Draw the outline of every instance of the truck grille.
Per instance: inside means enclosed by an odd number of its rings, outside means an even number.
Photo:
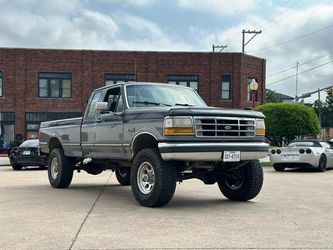
[[[242,118],[210,117],[194,117],[195,129],[196,137],[212,137],[216,138],[221,137],[221,138],[230,137],[255,137],[255,119]]]

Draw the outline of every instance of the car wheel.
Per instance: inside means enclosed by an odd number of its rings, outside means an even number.
[[[246,201],[252,199],[258,195],[262,187],[263,183],[263,170],[259,162],[260,161],[252,161],[244,166],[232,171],[227,173],[218,183],[219,188],[223,195],[230,200],[242,201]]]
[[[283,172],[285,169],[286,168],[278,165],[273,165],[274,170],[278,172]]]
[[[130,185],[131,169],[132,168],[124,167],[118,167],[120,168],[116,168],[115,173],[116,173],[116,177],[118,181],[121,185]]]
[[[175,165],[164,162],[161,158],[159,151],[156,149],[150,148],[141,150],[134,158],[133,165],[131,171],[131,186],[133,194],[137,202],[141,205],[147,207],[159,207],[167,204],[172,198],[174,194],[176,187],[176,170]]]
[[[54,149],[53,149],[49,157],[48,164],[48,175],[49,181],[52,187],[57,188],[67,188],[70,184],[72,180],[74,168],[74,161],[70,158],[65,156],[62,148],[56,148]]]
[[[318,169],[319,172],[325,172],[327,167],[327,159],[325,155],[321,155],[319,162]]]
[[[22,170],[22,168],[23,166],[19,164],[12,164],[11,162],[12,169],[15,171]]]

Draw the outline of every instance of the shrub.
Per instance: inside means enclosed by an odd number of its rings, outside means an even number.
[[[261,111],[266,117],[265,121],[266,127],[266,135],[271,142],[275,146],[282,146],[283,142],[288,143],[296,138],[296,136],[317,135],[320,131],[320,126],[318,118],[314,112],[313,108],[305,106],[301,104],[273,103],[269,103],[260,106],[256,108],[257,111]]]

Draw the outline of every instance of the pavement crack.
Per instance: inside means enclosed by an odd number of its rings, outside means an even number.
[[[71,250],[72,249],[84,225],[94,208],[98,201],[108,184],[113,174],[114,173],[111,173],[108,179],[102,188],[99,194],[92,205],[92,206],[85,217],[80,226],[69,248],[69,250]]]

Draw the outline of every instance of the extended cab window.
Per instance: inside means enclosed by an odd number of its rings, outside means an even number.
[[[108,91],[105,97],[104,102],[108,102],[108,111],[115,112],[119,112],[123,111],[123,103],[121,95],[121,88],[120,88],[116,87],[118,88],[113,88]]]
[[[90,120],[95,118],[96,112],[96,101],[97,103],[100,99],[102,94],[102,92],[98,91],[100,92],[95,92],[90,103],[89,109],[87,114],[86,119],[90,119]]]

